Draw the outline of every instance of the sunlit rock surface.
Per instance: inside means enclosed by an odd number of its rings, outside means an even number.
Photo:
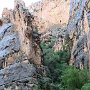
[[[35,20],[37,24],[38,28],[38,29],[40,32],[44,32],[50,29],[51,27],[57,25],[55,26],[60,25],[64,25],[65,27],[68,23],[69,17],[70,4],[70,0],[43,0],[40,2],[36,2],[36,3],[31,5],[29,8],[30,12],[33,12],[31,13],[35,16]]]
[[[37,77],[37,73],[36,68],[40,67],[42,65],[42,68],[44,68],[42,64],[42,57],[42,53],[40,45],[40,34],[37,33],[35,29],[34,18],[25,7],[25,3],[21,0],[15,0],[14,10],[9,10],[6,8],[3,10],[2,17],[0,20],[0,70],[0,90],[33,90],[34,85],[36,85],[38,84]],[[43,71],[42,69],[41,72]]]
[[[39,64],[40,66],[41,62],[41,50],[39,44],[40,44],[39,35],[36,31],[35,33],[34,26],[35,28],[34,21],[34,17],[29,13],[28,9],[25,8],[25,6],[24,2],[22,2],[18,0],[16,0],[14,10],[12,10],[4,9],[3,14],[2,12],[2,16],[5,20],[6,17],[9,21],[11,21],[14,26],[15,32],[16,33],[17,31],[18,35],[16,36],[20,38],[18,39],[20,44],[19,43],[20,48],[19,46],[20,51],[19,49],[20,54],[22,51],[22,56],[24,53],[25,59],[27,59],[32,62],[36,64]],[[9,14],[7,13],[8,11],[9,13]]]

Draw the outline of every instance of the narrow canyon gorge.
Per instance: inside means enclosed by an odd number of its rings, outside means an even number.
[[[90,0],[45,0],[39,1],[30,5],[26,8],[24,1],[20,0],[15,0],[14,3],[14,9],[10,9],[6,8],[3,9],[2,16],[0,19],[0,90],[86,90],[90,90],[90,78],[90,72],[89,74],[90,66],[90,29]],[[88,83],[87,89],[86,89],[84,85],[85,85]],[[74,78],[77,77],[79,78]]]

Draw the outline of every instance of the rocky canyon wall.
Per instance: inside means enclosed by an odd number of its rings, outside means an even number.
[[[70,64],[74,65],[78,68],[82,69],[85,68],[89,68],[90,70],[90,63],[89,65],[90,61],[90,56],[89,58],[90,54],[89,54],[90,52],[90,48],[89,50],[90,44],[90,39],[89,41],[90,36],[88,35],[90,34],[89,27],[90,29],[89,25],[90,27],[89,22],[90,24],[89,18],[90,17],[89,14],[90,9],[89,11],[90,5],[89,6],[90,1],[88,0],[83,0],[85,1],[79,0],[71,0],[70,5],[70,16],[68,25],[67,30],[67,38],[68,36],[71,41],[72,45],[71,48],[72,46],[71,51],[71,57]]]
[[[44,32],[51,29],[53,26],[56,27],[61,25],[66,26],[68,24],[69,16],[70,2],[70,0],[43,0],[41,1],[31,5],[29,8],[30,12],[33,12],[31,13],[35,16],[35,20],[37,24],[38,28],[38,29],[40,32]]]
[[[90,18],[89,14],[90,2],[89,0],[83,0],[85,1],[79,0],[60,0],[62,1],[56,0],[44,0],[41,2],[36,3],[32,5],[31,5],[29,9],[35,17],[35,20],[39,30],[42,30],[39,32],[45,32],[46,30],[46,33],[42,33],[45,35],[42,35],[42,36],[44,40],[48,40],[51,36],[56,36],[57,40],[54,46],[55,51],[61,50],[61,49],[64,44],[64,34],[63,36],[62,32],[66,34],[67,42],[68,40],[70,48],[71,56],[70,63],[71,65],[75,65],[77,68],[81,68],[81,69],[85,68],[89,68],[90,67],[89,62],[90,62],[89,58],[90,58],[89,52],[90,52],[89,48],[90,46],[90,42],[89,37],[90,39],[89,32],[90,34],[89,30],[90,24],[89,26],[90,21],[89,18]],[[68,28],[66,29],[63,28],[58,34],[55,34],[63,25],[64,28],[64,26]],[[66,32],[63,32],[64,31]],[[54,35],[53,33],[54,32]]]
[[[20,51],[17,53],[21,53],[22,51],[22,55],[24,54],[26,58],[25,59],[29,60],[34,63],[39,64],[41,64],[41,54],[39,45],[40,43],[39,35],[36,31],[35,33],[34,26],[35,28],[34,21],[34,17],[29,13],[28,9],[25,8],[25,6],[24,2],[22,2],[18,0],[15,0],[19,2],[15,2],[15,5],[14,10],[12,10],[4,9],[2,15],[2,19],[5,19],[3,20],[7,19],[7,21],[12,23],[13,27],[13,32],[18,33],[18,39],[17,39],[19,42],[17,46],[20,46],[18,50]]]
[[[58,51],[62,50],[64,44],[69,46],[70,48],[71,55],[70,60],[70,65],[74,65],[76,67],[82,69],[86,68],[85,69],[89,68],[90,69],[90,31],[89,32],[90,26],[90,1],[88,0],[43,0],[40,2],[31,5],[28,10],[25,6],[25,3],[21,0],[15,0],[14,9],[15,10],[9,10],[6,8],[3,10],[2,17],[0,20],[0,70],[0,90],[33,90],[34,88],[38,83],[38,79],[37,75],[43,72],[45,75],[45,68],[42,64],[42,59],[43,61],[42,54],[42,50],[40,46],[40,35],[37,31],[37,28],[40,32],[44,32],[41,38],[46,41],[47,41],[53,37],[56,38],[54,47],[52,48],[56,51]],[[65,42],[67,41],[68,43]]]
[[[0,21],[0,70],[0,90],[33,90],[34,86],[38,84],[37,77],[37,68],[44,68],[42,64],[42,53],[40,45],[40,36],[35,30],[34,17],[29,13],[28,9],[25,8],[25,5],[23,1],[21,0],[15,0],[14,10],[9,10],[6,8],[3,10],[2,17]],[[40,70],[41,72],[44,70]]]

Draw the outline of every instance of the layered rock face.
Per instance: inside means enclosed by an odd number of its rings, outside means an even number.
[[[44,32],[50,29],[51,27],[56,25],[57,28],[57,25],[62,25],[66,26],[68,22],[69,16],[70,2],[70,0],[42,0],[42,1],[31,5],[29,9],[35,17],[36,22],[38,27],[38,29],[40,32]]]
[[[33,65],[25,63],[16,63],[14,64],[9,66],[1,70],[0,71],[0,90],[33,90],[35,84],[36,86],[38,82],[37,80],[37,76],[36,69]]]
[[[40,40],[39,36],[40,36],[35,30],[34,18],[25,7],[25,5],[23,1],[19,0],[15,0],[15,5],[14,10],[9,10],[5,8],[2,14],[2,19],[0,21],[0,69],[1,67],[0,74],[0,90],[33,90],[34,84],[35,86],[38,82],[37,81],[37,76],[36,67],[33,65],[41,66],[42,64],[41,60],[42,61],[40,44]]]
[[[70,17],[68,26],[67,31],[68,34],[67,35],[71,41],[72,45],[71,48],[72,46],[71,51],[71,59],[70,64],[74,65],[79,68],[81,69],[85,68],[89,68],[90,70],[90,56],[89,52],[90,54],[90,48],[89,50],[90,44],[90,39],[89,41],[90,37],[90,31],[89,33],[90,24],[89,26],[90,20],[89,21],[90,16],[90,11],[89,13],[90,9],[90,4],[89,6],[90,1],[88,0],[83,0],[85,1],[79,0],[71,0],[70,5],[71,3],[70,7],[71,5],[70,10]]]
[[[35,28],[34,24],[34,20],[33,20],[34,18],[29,12],[26,8],[25,10],[25,6],[24,2],[22,2],[18,0],[17,0],[15,4],[15,9],[13,11],[6,9],[5,8],[2,14],[3,19],[7,19],[8,21],[12,22],[12,23],[14,27],[15,28],[11,30],[14,30],[15,34],[17,31],[18,35],[16,35],[20,38],[16,40],[20,40],[19,41],[18,45],[15,46],[21,46],[19,47],[19,51],[18,54],[19,52],[22,57],[23,55],[26,57],[22,59],[26,59],[30,61],[35,64],[39,64],[40,66],[41,62],[41,54],[39,45],[40,43],[39,35],[36,31],[35,33],[34,26]],[[22,56],[21,54],[22,52]]]

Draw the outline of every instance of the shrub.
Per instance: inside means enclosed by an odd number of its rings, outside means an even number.
[[[83,90],[90,90],[90,83],[88,83],[84,84],[84,86],[80,89]]]
[[[64,87],[61,87],[59,83],[61,83],[61,76],[63,71],[67,66],[68,62],[70,58],[70,54],[68,50],[65,48],[63,51],[55,52],[54,51],[52,48],[54,44],[53,44],[52,40],[50,44],[50,42],[48,43],[43,42],[42,41],[41,46],[43,50],[44,60],[43,64],[44,62],[44,65],[48,66],[48,67],[50,71],[49,78],[51,78],[52,81],[54,85],[52,86],[51,84],[51,88],[52,87],[54,88],[50,90],[56,90],[54,89],[59,90],[59,88],[63,88]],[[62,90],[64,89],[60,89]]]
[[[67,89],[72,90],[81,89],[82,86],[86,83],[87,83],[88,79],[88,74],[89,74],[87,70],[81,70],[77,69],[74,67],[68,67],[68,68],[64,70],[62,77],[62,82],[65,86]]]
[[[47,43],[43,42],[41,44],[42,50],[43,48],[44,62],[43,61],[44,65],[48,66],[50,72],[48,76],[51,80],[53,82],[48,82],[50,83],[43,81],[45,80],[40,80],[42,81],[41,84],[41,85],[44,89],[45,90],[90,90],[90,74],[88,70],[81,70],[71,66],[69,66],[70,54],[70,49],[68,45],[64,45],[63,48],[63,50],[62,51],[54,52],[54,50],[52,48],[54,44],[55,43],[51,41]]]

